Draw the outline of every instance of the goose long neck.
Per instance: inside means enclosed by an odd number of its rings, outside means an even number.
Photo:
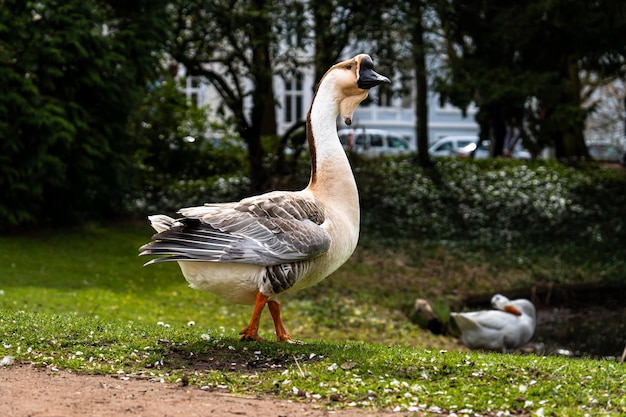
[[[346,180],[354,185],[356,191],[356,186],[349,162],[338,137],[336,122],[339,111],[339,100],[333,93],[333,88],[327,89],[322,81],[315,96],[307,117],[307,135],[311,160],[311,176],[309,188],[314,189],[323,188],[327,190],[335,185],[341,185]],[[323,187],[318,186],[323,183]]]

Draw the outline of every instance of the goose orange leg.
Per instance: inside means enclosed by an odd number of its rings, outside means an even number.
[[[272,300],[267,302],[268,307],[273,320],[278,342],[296,343],[298,344],[303,343],[296,340],[292,340],[282,321],[280,314],[280,303]]]
[[[240,340],[243,341],[266,341],[258,335],[261,314],[265,306],[268,302],[268,297],[264,295],[259,291],[256,296],[256,300],[252,316],[250,322],[247,327],[240,332],[242,336]]]
[[[276,301],[268,301],[268,307],[273,320],[278,342],[288,341],[290,340],[290,336],[283,324],[280,314],[280,304]]]

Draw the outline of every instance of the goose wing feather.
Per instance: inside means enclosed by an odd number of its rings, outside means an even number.
[[[323,207],[309,196],[298,192],[273,192],[242,200],[236,203],[212,204],[182,209],[178,212],[184,217],[169,222],[160,216],[158,220],[160,225],[168,227],[153,236],[153,241],[141,247],[141,255],[167,255],[166,257],[154,259],[148,263],[168,261],[201,261],[245,263],[266,266],[306,260],[320,255],[330,249],[331,237],[322,225],[325,219]]]
[[[478,326],[484,329],[496,330],[500,330],[509,326],[516,321],[516,316],[504,312],[498,311],[486,311],[485,314],[478,314],[474,319]]]
[[[509,325],[514,321],[516,316],[496,310],[490,310],[488,311],[483,311],[464,313],[454,313],[453,317],[462,319],[463,321],[464,328],[482,329],[486,330],[487,329],[497,331]]]

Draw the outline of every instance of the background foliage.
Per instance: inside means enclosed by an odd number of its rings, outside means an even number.
[[[298,181],[292,173],[304,144],[298,119],[282,139],[276,135],[274,75],[292,80],[303,65],[312,66],[318,77],[347,50],[366,50],[375,56],[379,70],[397,80],[397,90],[380,88],[371,98],[384,105],[415,83],[416,107],[424,119],[427,88],[437,87],[444,97],[462,107],[473,99],[480,108],[478,121],[488,127],[494,108],[500,113],[499,126],[522,118],[545,143],[561,143],[564,156],[578,157],[587,155],[579,133],[586,111],[579,107],[584,86],[591,88],[623,76],[624,45],[616,34],[626,31],[626,10],[621,4],[573,2],[572,6],[538,0],[524,6],[467,1],[442,2],[427,0],[415,2],[320,0],[306,2],[140,1],[129,3],[116,0],[21,1],[4,0],[0,12],[0,95],[0,229],[23,225],[60,224],[159,210],[172,211],[183,205],[233,198],[283,185],[292,190]],[[449,201],[457,201],[460,207],[442,217],[452,219],[447,234],[465,230],[473,236],[473,230],[504,215],[515,226],[531,211],[549,210],[561,200],[547,184],[556,179],[502,167],[506,178],[536,175],[547,185],[535,195],[526,195],[527,202],[556,198],[541,208],[537,203],[522,203],[514,211],[508,208],[510,193],[526,190],[521,183],[514,192],[499,185],[497,174],[482,181],[486,189],[466,189],[467,178],[453,178],[459,186],[437,189],[429,203],[434,209]],[[197,109],[176,91],[174,82],[158,83],[173,58],[185,64],[189,72],[212,84],[223,100],[210,109],[225,125],[218,128],[235,133],[245,145],[228,135],[227,146],[216,146],[208,131],[203,109]],[[409,163],[402,163],[388,174],[409,176],[402,187],[418,182],[445,185],[446,174],[436,167],[417,177]],[[411,205],[424,200],[411,189],[395,189]],[[565,103],[550,110],[549,122],[542,116],[544,104]],[[593,217],[565,210],[571,222]],[[431,165],[421,140],[419,164]],[[499,232],[515,240],[516,231],[508,227]],[[483,202],[500,196],[503,200],[488,207]],[[446,58],[426,63],[426,55]],[[595,174],[582,170],[588,183]],[[410,221],[435,227],[421,218]],[[556,165],[546,165],[548,171],[561,169]],[[405,68],[418,68],[416,75]],[[372,22],[371,13],[381,17]],[[190,144],[185,137],[198,139]]]
[[[519,127],[528,150],[552,145],[558,158],[588,157],[583,135],[588,109],[582,105],[586,91],[592,91],[594,87],[623,76],[625,48],[617,36],[626,33],[626,7],[621,3],[602,1],[592,3],[581,1],[557,2],[542,0],[503,4],[497,1],[454,0],[449,2],[434,2],[445,33],[446,55],[445,70],[436,78],[437,89],[454,104],[464,107],[473,101],[481,108],[476,118],[481,125],[481,137],[494,136],[497,154],[501,153],[506,125]],[[534,118],[539,129],[534,132],[524,128],[524,123]],[[581,74],[593,75],[585,81]]]
[[[128,179],[135,168],[132,163],[132,148],[127,129],[128,118],[144,95],[147,80],[155,77],[157,65],[157,51],[167,35],[168,24],[164,1],[146,1],[128,2],[91,0],[87,1],[71,0],[60,3],[52,0],[36,1],[3,1],[0,10],[0,82],[3,93],[0,98],[0,226],[30,223],[64,223],[120,213],[129,184]]]
[[[135,179],[132,183],[134,187],[132,195],[126,202],[129,211],[153,212],[164,211],[173,213],[183,205],[199,205],[209,201],[221,201],[225,198],[241,198],[249,180],[244,174],[248,171],[244,145],[239,138],[229,133],[227,127],[212,124],[211,131],[222,133],[219,139],[207,135],[209,125],[204,108],[199,108],[181,93],[180,79],[176,80],[169,74],[164,74],[151,86],[130,123],[129,132],[135,146],[134,154]]]
[[[356,173],[361,192],[364,217],[364,226],[384,235],[394,232],[400,236],[431,240],[468,240],[480,245],[493,247],[514,245],[523,242],[546,242],[565,241],[611,247],[626,238],[626,217],[623,212],[626,196],[624,189],[624,172],[619,169],[609,169],[594,165],[566,165],[554,161],[529,163],[502,159],[471,161],[459,159],[440,159],[431,170],[418,167],[403,159],[386,159],[382,163],[365,160],[356,163]]]

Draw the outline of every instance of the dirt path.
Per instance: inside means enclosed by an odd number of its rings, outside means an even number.
[[[36,369],[26,364],[6,367],[0,367],[0,414],[4,417],[107,417],[127,416],[138,417],[202,416],[303,417],[335,416],[340,417],[402,416],[408,414],[387,412],[371,413],[359,410],[328,411],[313,403],[300,403],[269,398],[241,397],[220,393],[204,391],[197,387],[166,384],[141,380],[123,380],[113,376],[89,375],[79,375],[63,371],[55,371]]]

